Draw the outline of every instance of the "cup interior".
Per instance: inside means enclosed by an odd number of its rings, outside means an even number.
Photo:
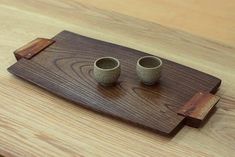
[[[151,56],[148,56],[140,58],[138,62],[140,66],[144,67],[145,68],[155,68],[161,66],[162,62],[161,59],[160,59],[156,57]]]
[[[106,58],[101,58],[97,60],[95,64],[98,68],[103,69],[113,69],[119,66],[119,63],[117,59],[110,57],[104,57]]]

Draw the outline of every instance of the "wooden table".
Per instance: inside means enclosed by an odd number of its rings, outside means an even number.
[[[0,154],[7,156],[77,156],[81,157],[112,156],[149,156],[177,156],[230,157],[235,156],[235,62],[235,2],[231,0],[205,0],[193,1],[173,0],[169,1],[161,0],[147,0],[143,1],[131,0],[120,1],[112,0],[98,0],[94,1],[78,0],[68,1],[64,0],[56,1],[50,0],[46,1],[40,0],[35,1],[25,0],[1,0],[0,5],[0,42],[1,52],[0,59],[1,63],[0,70]],[[167,138],[159,135],[95,113],[64,100],[40,88],[13,76],[5,70],[15,62],[13,51],[29,41],[37,37],[51,37],[64,29],[95,38],[126,46],[154,54],[214,75],[222,79],[222,85],[218,93],[222,98],[218,104],[216,112],[202,128],[198,129],[185,126],[174,138]],[[206,39],[183,32],[181,30],[207,38]],[[162,25],[174,28],[173,30],[160,26]],[[208,39],[215,41],[211,43]]]

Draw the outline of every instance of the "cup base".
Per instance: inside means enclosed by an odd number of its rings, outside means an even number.
[[[115,83],[98,83],[102,86],[109,87],[111,86],[115,86]]]
[[[144,85],[151,86],[157,83],[157,82],[150,83],[148,82],[142,82]]]
[[[148,86],[152,86],[159,83],[159,80],[152,82],[145,82],[141,81],[141,83]]]

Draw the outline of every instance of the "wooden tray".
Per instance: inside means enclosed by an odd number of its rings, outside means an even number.
[[[153,86],[146,86],[140,83],[135,71],[136,60],[141,56],[150,55],[145,53],[132,49],[78,35],[64,30],[52,39],[47,39],[39,38],[17,50],[14,52],[18,61],[8,69],[9,72],[44,88],[49,91],[81,105],[84,107],[121,119],[166,135],[173,135],[185,124],[195,127],[199,127],[207,118],[212,112],[215,105],[219,100],[219,97],[212,94],[216,92],[221,83],[221,80],[212,76],[168,60],[163,59],[164,69],[163,67],[162,76],[159,83]],[[97,57],[110,56],[118,58],[121,63],[122,71],[117,85],[113,87],[103,87],[97,84],[93,77],[93,63]]]

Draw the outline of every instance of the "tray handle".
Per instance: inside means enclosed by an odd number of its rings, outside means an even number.
[[[21,47],[15,51],[14,50],[14,54],[17,60],[22,59],[20,58],[30,59],[34,56],[36,55],[47,47],[54,43],[55,41],[51,39],[41,38],[36,38],[36,39],[32,41]]]
[[[186,124],[193,127],[200,127],[213,112],[215,108],[215,106],[218,102],[220,99],[220,97],[212,94],[208,92],[198,92],[187,102],[179,109],[177,113],[182,116],[186,117]]]

